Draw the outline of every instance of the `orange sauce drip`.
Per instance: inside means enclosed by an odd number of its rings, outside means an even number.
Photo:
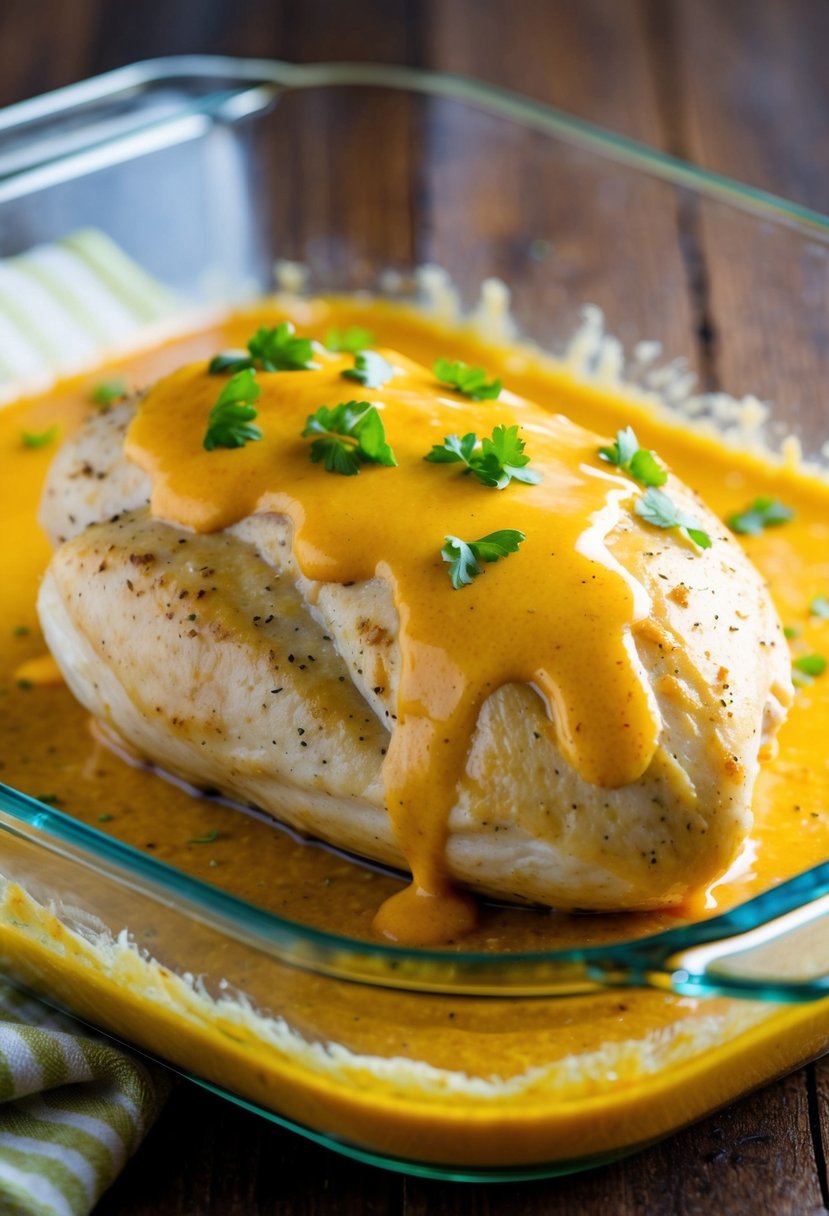
[[[201,533],[223,529],[257,511],[284,514],[294,523],[294,554],[303,576],[322,582],[351,583],[381,576],[391,584],[399,618],[401,665],[397,717],[384,767],[386,801],[400,847],[412,870],[412,885],[382,906],[375,925],[391,939],[424,945],[453,938],[471,928],[475,905],[452,887],[443,868],[448,819],[482,703],[496,689],[510,682],[532,683],[548,707],[551,730],[562,753],[587,782],[613,788],[633,782],[648,768],[660,728],[658,711],[633,646],[630,627],[649,614],[646,590],[606,551],[605,538],[638,492],[638,486],[597,459],[595,434],[505,390],[496,401],[472,402],[440,385],[430,372],[393,351],[383,351],[397,373],[380,389],[363,389],[341,376],[353,358],[319,353],[315,370],[257,374],[261,395],[256,404],[263,438],[238,449],[203,449],[207,418],[227,378],[208,374],[205,364],[187,366],[158,383],[143,400],[127,437],[126,454],[151,476],[154,516]],[[333,474],[309,460],[309,441],[300,438],[309,413],[357,396],[378,407],[399,467],[364,465],[358,477]],[[484,486],[458,466],[429,463],[423,457],[449,434],[487,435],[497,425],[519,424],[540,485],[512,484],[503,491]],[[447,534],[471,541],[505,527],[526,534],[519,552],[488,566],[471,585],[454,591],[440,552]]]

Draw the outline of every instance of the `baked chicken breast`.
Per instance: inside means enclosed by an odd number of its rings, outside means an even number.
[[[39,611],[46,640],[76,698],[130,751],[193,784],[262,808],[302,832],[403,870],[411,864],[385,805],[383,766],[395,730],[401,675],[400,613],[391,580],[380,573],[347,584],[303,575],[295,551],[295,523],[285,514],[263,507],[216,531],[198,531],[155,516],[152,476],[125,454],[124,437],[140,403],[132,399],[90,419],[62,448],[51,467],[42,503],[42,521],[57,549],[41,585]],[[557,711],[527,682],[507,681],[483,699],[448,814],[443,861],[448,879],[477,893],[564,909],[641,910],[676,904],[731,865],[751,826],[751,798],[758,767],[792,698],[788,651],[764,582],[722,525],[677,478],[664,488],[709,533],[713,545],[703,554],[676,532],[659,531],[631,511],[618,512],[604,538],[609,557],[644,589],[648,610],[630,626],[630,648],[658,724],[655,744],[642,774],[620,785],[585,778],[549,726]],[[506,632],[523,627],[515,620],[503,623]]]

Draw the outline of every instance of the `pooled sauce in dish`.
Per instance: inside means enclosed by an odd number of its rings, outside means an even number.
[[[410,1160],[496,1165],[580,1158],[655,1138],[826,1049],[826,1004],[776,1007],[637,989],[556,1000],[505,1000],[408,993],[329,979],[250,950],[113,882],[99,890],[96,876],[41,849],[35,866],[15,836],[9,835],[2,871],[23,876],[4,884],[0,944],[16,975],[99,1025],[289,1119],[353,1143]],[[267,819],[191,793],[103,748],[89,730],[87,716],[62,683],[52,683],[35,612],[38,582],[51,554],[36,521],[43,479],[55,445],[25,446],[21,435],[69,434],[92,409],[92,385],[113,373],[140,389],[182,364],[245,342],[255,327],[284,319],[271,306],[136,356],[0,411],[0,502],[4,566],[0,586],[0,779],[109,836],[274,914],[337,935],[371,941],[377,905],[403,889],[399,877],[293,836]],[[829,486],[655,417],[626,395],[577,383],[566,370],[495,348],[394,307],[324,300],[298,306],[295,320],[303,332],[322,338],[329,327],[370,326],[384,348],[403,351],[426,366],[446,353],[486,368],[527,399],[549,400],[584,425],[608,437],[628,424],[723,517],[761,496],[778,497],[795,511],[792,522],[744,540],[793,636],[792,657],[829,653],[829,620],[809,609],[816,597],[829,597]],[[753,799],[754,827],[740,864],[702,895],[699,913],[722,911],[829,857],[829,673],[800,690],[781,733],[779,754],[762,767]],[[365,467],[359,477],[335,478],[307,462],[307,442],[292,436],[290,453],[330,499],[373,484],[428,477],[429,491],[475,498],[477,537],[493,527],[520,527],[544,487],[468,488],[454,466],[429,466],[421,461],[443,424],[410,446],[388,424],[399,468]],[[672,922],[671,912],[570,917],[540,909],[484,905],[462,949],[508,953],[602,944],[655,932]],[[462,591],[453,591],[436,553],[458,516],[434,518],[428,499],[418,500],[416,545],[425,556],[424,586],[433,580],[454,613],[499,592],[500,576],[534,579],[529,541]],[[64,926],[48,905],[48,887],[82,909],[84,881],[114,936],[129,928],[159,968],[125,948],[119,963]],[[229,1018],[229,1006],[204,1004],[178,977],[194,970],[219,987],[227,975],[270,1020],[262,1034]],[[608,645],[622,647],[639,611],[633,589],[608,565],[600,568],[619,633]],[[546,459],[525,408],[509,398],[487,405],[495,424],[505,405],[523,422],[532,462]],[[589,474],[587,512],[614,498],[615,474]],[[463,429],[464,402],[431,386],[454,421],[445,433]],[[649,717],[642,714],[643,737],[623,753],[625,765],[645,757]],[[289,1050],[273,1045],[277,1017],[293,1028]],[[220,465],[259,459],[245,451],[216,453]],[[635,691],[639,678],[625,651],[625,677]],[[359,544],[349,562],[374,570]],[[508,673],[528,676],[510,656]],[[675,1038],[679,1056],[662,1053]],[[32,886],[37,905],[20,889]]]
[[[402,890],[399,878],[276,830],[271,822],[193,795],[110,753],[90,734],[85,713],[62,684],[49,683],[34,607],[39,578],[49,559],[49,547],[35,520],[43,478],[55,446],[25,447],[21,433],[42,434],[55,424],[62,439],[93,409],[91,391],[96,381],[116,374],[141,389],[184,363],[201,359],[201,370],[179,373],[194,385],[190,406],[183,395],[170,415],[171,443],[200,449],[206,400],[213,402],[226,378],[205,376],[206,361],[218,350],[242,345],[259,324],[274,325],[283,315],[269,306],[139,355],[0,411],[0,508],[6,542],[0,607],[0,779],[142,850],[272,911],[329,931],[370,940],[376,908]],[[460,620],[493,610],[508,586],[527,596],[538,577],[529,522],[549,483],[497,491],[472,482],[451,465],[431,465],[421,458],[448,433],[485,430],[479,418],[522,423],[532,466],[543,471],[549,455],[534,427],[535,411],[512,396],[472,405],[425,376],[440,412],[434,422],[417,421],[408,437],[386,418],[386,434],[396,453],[399,467],[364,466],[358,477],[335,476],[308,461],[308,442],[298,435],[313,408],[352,397],[381,401],[411,390],[408,371],[376,391],[339,378],[338,368],[352,360],[332,360],[324,373],[260,375],[263,441],[235,451],[200,452],[190,474],[196,483],[206,470],[248,465],[266,480],[225,508],[229,519],[272,490],[259,461],[271,448],[269,393],[301,393],[279,461],[293,463],[326,502],[326,534],[311,551],[319,523],[308,513],[304,522],[307,566],[321,577],[367,577],[375,571],[354,519],[362,494],[389,493],[412,532],[399,539],[421,555],[423,588],[437,590],[442,639],[452,611]],[[512,391],[528,399],[551,400],[585,426],[608,437],[627,424],[722,517],[760,496],[778,496],[796,512],[790,523],[744,539],[749,555],[768,581],[785,624],[796,629],[792,656],[829,651],[829,622],[808,610],[814,597],[829,594],[829,563],[825,560],[829,490],[825,485],[654,417],[633,399],[575,382],[566,371],[482,344],[468,334],[445,330],[421,317],[387,306],[321,302],[303,306],[296,320],[302,332],[322,338],[330,326],[369,325],[383,348],[405,351],[425,367],[448,352],[507,380]],[[740,864],[700,897],[699,913],[723,910],[829,857],[829,679],[827,674],[800,690],[780,737],[780,754],[762,767],[754,795],[754,828]],[[467,949],[517,951],[610,941],[654,931],[673,921],[671,912],[583,917],[552,915],[546,910],[482,905],[479,924],[461,942]],[[636,487],[578,447],[578,434],[546,415],[586,469],[574,487],[573,514],[555,525],[573,536],[589,529],[588,513],[627,511]],[[439,552],[446,533],[478,537],[501,526],[526,530],[527,542],[460,591],[453,590]],[[623,657],[622,677],[635,694],[642,687],[625,642],[640,610],[636,589],[600,557],[604,518],[595,526],[592,573],[600,574],[616,634],[600,638],[601,662],[614,652]],[[469,681],[519,677],[540,685],[538,657],[497,628],[488,637],[494,653],[457,651],[471,666],[458,674]],[[576,694],[587,698],[600,686],[589,622],[574,613],[575,646],[591,650]],[[640,698],[639,736],[610,757],[621,767],[646,762],[652,711]],[[550,677],[566,681],[569,672],[543,647]],[[202,392],[200,430],[191,433],[185,420]],[[435,808],[433,826],[437,838],[420,846],[424,856],[439,843],[444,824]],[[592,763],[587,745],[575,733],[581,753],[573,752],[575,763]],[[418,494],[415,512],[402,511],[405,492]],[[574,554],[568,578],[577,580],[580,557]],[[419,881],[427,886],[441,877],[422,872]],[[455,736],[459,753],[465,745],[461,723]],[[319,378],[326,378],[331,390],[318,395]],[[426,596],[421,607],[428,626],[430,605]],[[338,529],[338,543],[328,540],[331,524]],[[217,526],[218,515],[197,525]],[[346,507],[334,512],[335,495]]]
[[[400,678],[395,723],[383,769],[386,800],[399,843],[413,873],[413,884],[382,907],[376,924],[390,938],[424,945],[458,937],[470,928],[476,903],[453,887],[442,871],[448,819],[483,700],[507,682],[530,682],[549,705],[558,747],[580,775],[591,784],[615,788],[639,779],[652,759],[660,726],[658,710],[633,645],[630,630],[649,614],[650,600],[643,586],[612,557],[603,543],[623,512],[630,512],[640,487],[599,460],[591,433],[503,390],[497,400],[475,402],[440,386],[434,375],[392,351],[382,352],[396,373],[383,387],[361,390],[380,411],[398,466],[364,465],[358,477],[333,474],[309,460],[309,442],[300,438],[307,418],[323,404],[334,406],[360,388],[340,374],[354,366],[353,357],[318,353],[316,369],[258,373],[257,423],[264,436],[239,448],[206,451],[202,443],[209,413],[226,379],[208,373],[204,362],[178,371],[157,384],[144,399],[127,435],[126,453],[153,478],[152,513],[163,520],[202,532],[222,529],[257,511],[284,514],[294,523],[294,555],[305,578],[347,584],[380,576],[392,583],[399,618]],[[449,466],[423,459],[445,437],[518,424],[539,484],[514,483],[499,492]],[[518,553],[489,566],[469,585],[454,591],[440,553],[446,534],[471,540],[509,527],[526,535]]]

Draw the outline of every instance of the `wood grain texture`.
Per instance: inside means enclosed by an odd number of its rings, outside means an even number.
[[[308,61],[358,59],[405,63],[479,76],[818,209],[829,210],[829,76],[825,68],[829,11],[823,0],[542,0],[175,0],[0,0],[0,105],[130,62],[155,55],[200,52]],[[441,1184],[389,1174],[348,1161],[183,1083],[145,1145],[98,1208],[96,1216],[389,1216],[513,1216],[531,1212],[585,1216],[788,1215],[829,1211],[829,1062],[823,1061],[757,1093],[637,1156],[586,1175],[534,1183],[486,1187]],[[633,330],[641,333],[645,308],[659,308],[658,283],[667,284],[664,328],[669,349],[687,351],[708,387],[757,388],[769,396],[796,371],[803,384],[803,408],[814,411],[825,396],[828,357],[780,311],[778,285],[794,272],[801,290],[829,297],[824,262],[792,266],[784,250],[763,253],[766,279],[757,275],[757,247],[741,247],[715,208],[684,207],[677,212],[676,226],[654,230],[647,292],[628,288]],[[506,229],[517,198],[535,191],[538,235],[543,237],[549,183],[520,183],[511,191],[482,190],[474,219],[496,238]],[[407,261],[417,241],[406,190],[411,149],[399,148],[389,164],[389,197],[406,220],[400,228],[399,259]],[[600,269],[584,260],[576,220],[570,226],[572,274],[584,274],[584,298],[598,298],[612,315],[625,304],[623,287],[604,298]],[[354,182],[343,188],[343,206],[367,240],[372,219]],[[463,204],[449,175],[429,183],[434,211]],[[731,315],[754,317],[756,338],[734,338],[727,323]],[[499,266],[476,268],[509,274],[509,259],[519,255],[502,243]],[[439,223],[420,247],[440,257]],[[338,167],[302,165],[303,172],[330,174]],[[640,223],[648,229],[648,199],[642,193]],[[303,217],[297,206],[292,223],[301,237]],[[485,182],[490,168],[483,158],[476,169]],[[412,143],[425,132],[411,125]]]

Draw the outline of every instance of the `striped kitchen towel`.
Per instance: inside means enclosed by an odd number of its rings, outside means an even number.
[[[132,1154],[155,1119],[171,1088],[171,1073],[135,1057],[71,1019],[30,998],[0,979],[0,1216],[87,1216]]]

